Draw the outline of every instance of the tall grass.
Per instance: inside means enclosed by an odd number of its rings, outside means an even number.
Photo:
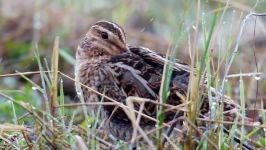
[[[233,34],[229,39],[223,40],[224,53],[220,49],[217,70],[213,65],[213,59],[211,50],[217,34],[221,33],[219,29],[223,21],[223,17],[227,10],[228,4],[222,9],[217,9],[213,12],[206,13],[201,17],[201,1],[197,1],[196,18],[193,31],[190,27],[186,27],[186,18],[192,8],[187,8],[181,16],[178,25],[173,25],[177,31],[173,36],[172,45],[167,53],[168,56],[176,56],[177,50],[180,46],[185,34],[194,31],[194,38],[193,43],[189,43],[191,51],[191,68],[196,67],[196,69],[191,69],[190,81],[186,99],[187,115],[184,119],[184,127],[188,130],[184,132],[184,145],[177,144],[164,134],[164,127],[169,125],[164,122],[164,112],[174,108],[166,105],[169,92],[169,87],[172,71],[171,63],[165,63],[160,93],[160,102],[154,102],[158,107],[157,118],[151,118],[142,114],[142,110],[134,110],[133,106],[114,103],[116,100],[108,99],[118,106],[123,108],[133,115],[134,121],[133,125],[138,132],[142,132],[140,136],[134,135],[132,142],[139,146],[141,136],[145,137],[144,141],[153,145],[152,141],[149,137],[154,131],[146,133],[141,130],[138,125],[141,116],[149,118],[157,123],[156,136],[157,149],[163,149],[165,138],[176,149],[237,149],[236,136],[240,139],[239,148],[244,149],[244,145],[255,135],[259,135],[259,141],[252,144],[260,148],[264,148],[266,144],[266,130],[263,136],[257,133],[265,126],[265,114],[263,114],[263,125],[254,127],[249,133],[245,129],[246,124],[241,116],[246,115],[246,108],[245,104],[246,100],[245,94],[248,89],[245,85],[242,77],[247,75],[241,72],[236,76],[240,78],[239,82],[240,96],[240,106],[235,121],[231,123],[231,128],[228,132],[224,132],[224,125],[228,123],[224,121],[223,110],[223,103],[225,90],[231,83],[229,80],[229,71],[239,51],[239,47],[246,22],[252,16],[265,16],[266,14],[249,13],[244,19],[240,27],[239,33],[235,41]],[[55,148],[64,149],[100,149],[103,147],[108,147],[114,149],[129,149],[126,142],[119,141],[111,141],[107,135],[101,136],[101,130],[97,128],[97,123],[101,121],[99,118],[101,106],[108,103],[103,103],[103,98],[109,99],[101,92],[102,101],[96,104],[100,106],[96,118],[93,118],[96,123],[91,127],[91,117],[87,109],[90,104],[85,103],[82,93],[79,93],[81,103],[77,104],[66,104],[63,87],[65,82],[59,76],[67,76],[59,71],[59,55],[71,64],[74,64],[74,58],[63,49],[59,49],[59,38],[55,38],[51,62],[43,62],[36,45],[35,58],[39,67],[37,72],[18,72],[14,74],[2,75],[1,77],[21,76],[32,88],[32,91],[37,92],[41,94],[40,99],[44,100],[44,105],[37,107],[31,103],[20,101],[13,95],[5,94],[5,90],[0,90],[0,96],[10,103],[12,110],[13,125],[0,125],[0,145],[8,143],[5,148],[14,149],[22,149],[26,148],[33,149]],[[208,98],[210,109],[210,118],[205,120],[198,118],[200,108],[205,98]],[[124,14],[126,6],[111,14],[119,22],[124,22],[128,12]],[[39,74],[41,79],[41,85],[39,85],[27,76],[33,74]],[[202,120],[207,125],[206,129],[202,133],[196,124]],[[85,118],[81,125],[75,125],[75,119],[82,114]],[[203,31],[203,47],[198,40],[199,31]],[[217,97],[213,96],[211,89],[215,85],[217,89],[221,89],[217,93]],[[203,95],[204,91],[201,87],[205,79],[207,86],[207,94]],[[87,7],[80,2],[72,2],[77,7]],[[18,114],[18,107],[25,110],[23,115]],[[139,99],[138,100],[142,107],[147,100]],[[37,140],[30,140],[32,130]],[[219,73],[224,68],[226,68],[221,80]],[[230,54],[230,50],[234,42],[236,43],[234,50]],[[208,20],[206,16],[213,13],[212,19]],[[235,22],[236,17],[232,16],[232,27]],[[78,82],[78,79],[67,77],[74,82]],[[16,142],[12,142],[8,137],[16,138]],[[203,49],[203,53],[202,57],[199,56],[201,47]],[[188,7],[189,0],[183,5]],[[199,135],[200,138],[195,140],[195,135]],[[78,83],[78,88],[85,85]],[[30,130],[24,127],[29,124]],[[169,57],[170,61],[174,61],[173,57]],[[147,144],[141,148],[148,148]],[[224,10],[220,17],[221,10]],[[80,105],[82,112],[79,112]],[[27,119],[32,120],[31,124]],[[26,100],[26,96],[21,99]],[[67,109],[70,107],[75,110]],[[62,0],[61,3],[66,4]]]

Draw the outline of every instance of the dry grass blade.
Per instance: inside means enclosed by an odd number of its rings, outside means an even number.
[[[189,120],[190,119],[186,119],[187,123],[195,130],[201,135],[199,136],[201,136],[207,140],[215,149],[218,149],[218,146],[210,139],[205,135],[201,133],[201,130],[200,132],[196,125]]]
[[[79,81],[72,78],[62,72],[58,71],[59,74],[63,76],[70,80],[79,84],[84,87],[89,89],[90,90],[103,97],[109,100],[116,105],[117,105],[122,108],[129,108],[129,107],[112,99],[113,98],[108,97],[97,91],[79,82]],[[23,72],[19,73],[7,74],[0,75],[0,77],[17,76],[24,75],[28,75],[44,73],[48,73],[51,71],[31,71],[27,72]],[[181,107],[175,106],[174,106],[166,104],[158,103],[158,102],[147,99],[141,99],[146,102],[150,102],[154,104],[161,105],[165,107],[171,108],[173,111],[174,109],[178,110],[185,111],[179,108]],[[139,111],[134,110],[134,112],[141,115],[141,116],[151,120],[155,122],[159,122],[156,119],[142,113],[137,112]],[[69,107],[82,105],[89,105],[91,104],[89,104],[70,104],[65,106]],[[165,126],[169,127],[169,125],[167,124],[162,124]],[[110,103],[106,105],[114,105]],[[59,107],[61,106],[57,106],[55,108]],[[94,104],[92,104],[90,105],[94,105]],[[98,104],[95,104],[95,105],[98,105]]]
[[[99,141],[99,142],[104,145],[100,145],[103,146],[107,149],[110,148],[108,149],[116,150],[117,149],[116,146],[111,143],[110,143],[104,139],[95,135],[94,133],[93,135],[91,131],[90,133],[90,137],[91,135],[94,139],[95,137],[95,140]],[[77,132],[79,131],[81,133],[85,133],[86,131],[86,129],[85,129],[79,125],[78,124],[77,128],[73,129],[75,130],[79,130]]]
[[[2,124],[1,126],[0,124],[0,133],[4,132],[13,131],[21,131],[22,132],[27,130],[26,127],[25,127],[21,125],[6,124]]]
[[[170,108],[165,109],[164,112],[174,111],[177,110],[181,110],[183,112],[188,112],[187,107],[187,106],[191,104],[191,102],[188,102],[178,105],[175,106]]]
[[[126,103],[129,108],[130,109],[124,108],[124,111],[127,115],[131,121],[132,125],[134,129],[133,136],[131,141],[134,142],[136,138],[137,130],[138,130],[140,134],[141,134],[144,139],[148,144],[150,148],[155,150],[156,148],[152,142],[148,137],[141,127],[139,125],[140,118],[140,114],[142,114],[144,104],[142,99],[138,97],[127,97],[126,102]],[[140,108],[138,118],[136,118],[134,110],[135,110],[134,106],[134,102],[142,103]]]
[[[3,138],[0,134],[0,139],[12,146],[13,148],[18,149],[20,148],[12,142],[8,139],[7,140],[4,136]]]
[[[37,84],[21,73],[19,71],[18,74],[19,75],[27,81],[32,84],[33,87],[37,89],[42,93],[44,92],[43,88],[41,87]]]
[[[246,77],[254,76],[254,77],[263,75],[264,74],[266,73],[256,72],[249,72],[251,73],[247,73],[233,74],[227,75],[227,78],[234,78],[248,76]]]
[[[77,148],[79,150],[88,150],[88,147],[86,146],[86,142],[84,142],[84,141],[79,135],[75,135],[75,137]]]
[[[84,106],[84,105],[88,106],[103,105],[103,106],[106,105],[104,106],[109,105],[116,105],[116,103],[112,102],[92,102],[90,103],[84,103],[86,104],[82,103],[71,103],[62,105],[58,105],[57,108],[60,107],[73,107]]]
[[[183,118],[185,117],[180,117],[178,118],[177,118],[167,123],[163,123],[165,124],[159,127],[155,128],[154,128],[146,132],[146,135],[149,135],[155,132],[159,129],[162,129],[167,127],[171,127],[173,123],[180,121],[186,120]],[[143,137],[140,135],[136,137],[136,140],[138,140]],[[176,129],[180,134],[182,131],[180,129],[176,128]]]
[[[61,75],[79,84],[79,85],[84,87],[94,92],[100,96],[101,96],[112,102],[114,102],[117,106],[122,108],[125,109],[129,109],[129,107],[107,96],[106,96],[103,94],[95,90],[90,87],[86,86],[86,85],[81,83],[77,80],[74,79],[63,73],[59,71],[60,75]],[[136,113],[141,115],[141,116],[151,120],[157,123],[158,123],[158,120],[154,118],[139,112],[135,110],[132,110]],[[151,100],[148,101],[151,102],[155,104],[165,105],[166,104],[157,103],[153,101],[149,101]],[[169,125],[164,123],[162,124],[166,126],[169,127]],[[146,102],[148,99],[145,99]],[[180,109],[181,111],[183,110],[181,109]],[[144,100],[143,98],[142,100]]]
[[[0,75],[0,77],[7,77],[16,76],[20,76],[25,75],[23,76],[29,75],[45,73],[51,73],[51,71],[30,71],[28,72],[23,72],[8,74],[4,74]],[[62,72],[58,71],[58,73],[59,73],[63,76],[73,81],[74,82],[76,82],[82,86],[87,88],[91,90],[97,94],[98,94],[103,97],[108,99],[108,100],[112,101],[111,98],[110,98],[87,86],[72,78]],[[175,110],[173,109],[179,110],[179,107],[171,105],[164,103],[156,102],[156,101],[144,98],[140,98],[143,100],[141,101],[149,102],[154,104],[164,106],[162,107],[167,107],[168,109]],[[80,104],[76,103],[77,104],[73,104],[74,105],[84,105],[84,104]],[[85,105],[94,105],[94,103],[90,104],[85,104]],[[119,102],[113,102],[116,104]],[[99,105],[97,104],[95,103],[95,105]],[[181,111],[183,110],[181,109],[180,109]],[[71,104],[68,105],[73,105]],[[66,106],[68,106],[67,104]]]
[[[167,93],[168,93],[170,80],[172,73],[172,67],[174,67],[167,62],[164,63],[164,64],[162,77],[160,89],[159,94],[159,100],[161,104],[166,103],[166,102],[168,98]],[[158,110],[160,110],[157,113],[157,119],[159,120],[159,124],[156,125],[161,126],[163,124],[164,120],[164,113],[163,115],[164,108],[162,106],[158,106],[157,109]],[[163,149],[163,147],[162,142],[164,138],[161,139],[163,130],[162,128],[157,131],[157,141],[158,149]],[[170,47],[169,49],[168,47],[166,54],[166,58],[169,58],[171,51]],[[176,51],[176,49],[173,50]]]
[[[12,102],[16,104],[24,109],[35,118],[42,127],[42,130],[43,134],[39,135],[40,137],[41,139],[41,137],[45,139],[48,145],[50,145],[50,146],[55,148],[54,144],[52,142],[49,137],[48,137],[45,135],[46,131],[50,132],[54,137],[57,131],[58,132],[57,130],[54,130],[54,132],[52,132],[52,129],[49,124],[49,123],[44,120],[37,113],[35,109],[31,109],[33,108],[28,104],[23,102],[18,102],[16,101],[12,98],[7,95],[6,95],[2,93],[0,93],[0,96],[6,98],[7,100]],[[52,128],[54,129],[55,129],[57,128]]]
[[[165,134],[163,134],[165,141],[166,141],[176,150],[180,150],[180,147],[179,149],[173,141],[172,142],[169,136]],[[164,143],[163,142],[163,144],[164,144]]]
[[[57,89],[58,85],[57,87],[58,81],[58,68],[59,46],[59,37],[56,37],[54,44],[53,50],[52,61],[51,60],[52,64],[51,70],[52,72],[52,93],[51,106],[51,110],[52,116],[56,116],[57,99]]]
[[[266,128],[266,125],[262,124],[264,125],[260,125],[260,123],[258,122],[251,123],[253,122],[247,123],[232,122],[228,121],[216,120],[212,120],[200,118],[195,118],[199,121],[203,121],[213,123],[222,124],[227,125],[225,124],[230,125],[237,125],[241,126],[254,127],[262,128]]]
[[[27,75],[40,74],[41,72],[45,73],[49,73],[52,71],[31,71],[27,72],[21,72],[9,74],[4,74],[0,75],[0,77],[7,77],[16,76]]]
[[[18,105],[24,109],[29,113],[35,117],[39,122],[41,125],[45,126],[47,130],[51,131],[49,124],[50,123],[48,123],[42,119],[39,115],[30,108],[29,109],[29,105],[25,103],[21,102],[18,102],[16,101],[12,98],[7,95],[6,95],[2,93],[0,93],[0,97],[1,96],[7,99],[7,100],[12,102]],[[52,134],[56,134],[54,133],[52,132]]]

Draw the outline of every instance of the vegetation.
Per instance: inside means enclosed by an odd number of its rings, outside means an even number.
[[[262,149],[266,148],[265,115],[266,83],[265,64],[266,2],[258,0],[226,1],[219,0],[207,1],[194,1],[190,0],[174,1],[166,1],[116,0],[112,1],[96,0],[87,1],[83,0],[69,1],[26,0],[24,1],[2,1],[0,15],[0,128],[0,149],[7,149],[100,149],[104,148],[121,149],[131,149],[133,143],[126,143],[122,141],[112,141],[106,134],[103,129],[97,129],[97,118],[91,118],[88,108],[89,104],[84,104],[81,96],[81,103],[75,91],[74,67],[75,61],[75,50],[80,40],[84,36],[91,24],[99,20],[111,20],[123,26],[126,30],[128,43],[147,47],[161,53],[168,54],[170,60],[177,58],[197,68],[196,77],[191,77],[189,85],[189,96],[183,99],[188,110],[184,125],[190,133],[179,137],[178,142],[169,142],[174,149],[245,149],[247,145],[256,149]],[[254,124],[250,125],[243,122],[225,122],[222,115],[223,107],[216,105],[217,101],[223,101],[223,94],[230,96],[235,102],[240,104],[239,114],[252,118],[256,121],[262,121],[261,125]],[[208,123],[208,129],[202,132],[194,123],[199,120],[198,115],[202,92],[199,88],[203,79],[207,80],[207,87],[211,116],[210,120],[200,120]],[[171,72],[171,65],[165,64],[165,72],[161,92],[161,103],[165,103]],[[163,130],[159,127],[166,125],[162,122],[164,118],[162,111],[166,108],[160,107],[158,115],[158,130],[155,145],[162,149]],[[215,101],[211,92],[211,87],[215,88],[220,94]],[[143,149],[148,149],[149,142],[136,142]],[[231,127],[229,131],[224,131],[223,127],[230,123]],[[195,141],[194,135],[199,135],[200,138]],[[181,144],[182,137],[186,141]]]

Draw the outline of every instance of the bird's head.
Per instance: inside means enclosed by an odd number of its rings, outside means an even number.
[[[88,58],[92,58],[104,56],[113,56],[124,52],[128,50],[128,48],[126,44],[126,41],[125,34],[122,28],[118,25],[112,22],[106,21],[98,21],[90,27],[90,28],[78,49],[77,50],[77,57],[79,58],[83,58],[87,59]]]

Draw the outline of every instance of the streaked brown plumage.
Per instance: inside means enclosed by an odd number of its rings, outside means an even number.
[[[92,88],[117,101],[125,104],[125,101],[128,96],[135,96],[145,98],[152,100],[158,100],[163,70],[163,66],[166,61],[165,57],[158,54],[146,48],[140,47],[131,47],[126,44],[125,34],[122,28],[117,24],[107,21],[100,21],[92,25],[76,52],[76,70],[75,72],[80,82]],[[105,125],[109,132],[119,139],[127,141],[131,139],[132,133],[132,128],[130,120],[121,108],[116,109],[115,106],[103,106],[101,119],[105,121]],[[189,81],[190,69],[188,65],[177,60],[173,67],[174,69],[170,85],[170,92],[167,104],[176,105],[182,104],[180,97],[175,93],[178,92],[185,96],[187,91]],[[229,100],[225,100],[224,106],[225,116],[224,120],[233,121],[235,117],[235,109],[239,107],[237,104]],[[101,101],[101,96],[84,87],[82,87],[84,98],[87,103]],[[144,109],[143,113],[149,116],[156,118],[156,105],[152,103],[146,103]],[[200,117],[204,118],[209,118],[209,102],[206,97],[201,107]],[[141,118],[140,127],[149,129],[155,127],[155,122],[145,118]],[[165,122],[171,121],[177,112],[168,112],[166,115]],[[97,109],[95,106],[92,112],[94,116]],[[181,112],[177,115],[184,116],[184,112]],[[136,104],[136,110],[138,110],[138,105]],[[110,100],[104,99],[105,102]]]

